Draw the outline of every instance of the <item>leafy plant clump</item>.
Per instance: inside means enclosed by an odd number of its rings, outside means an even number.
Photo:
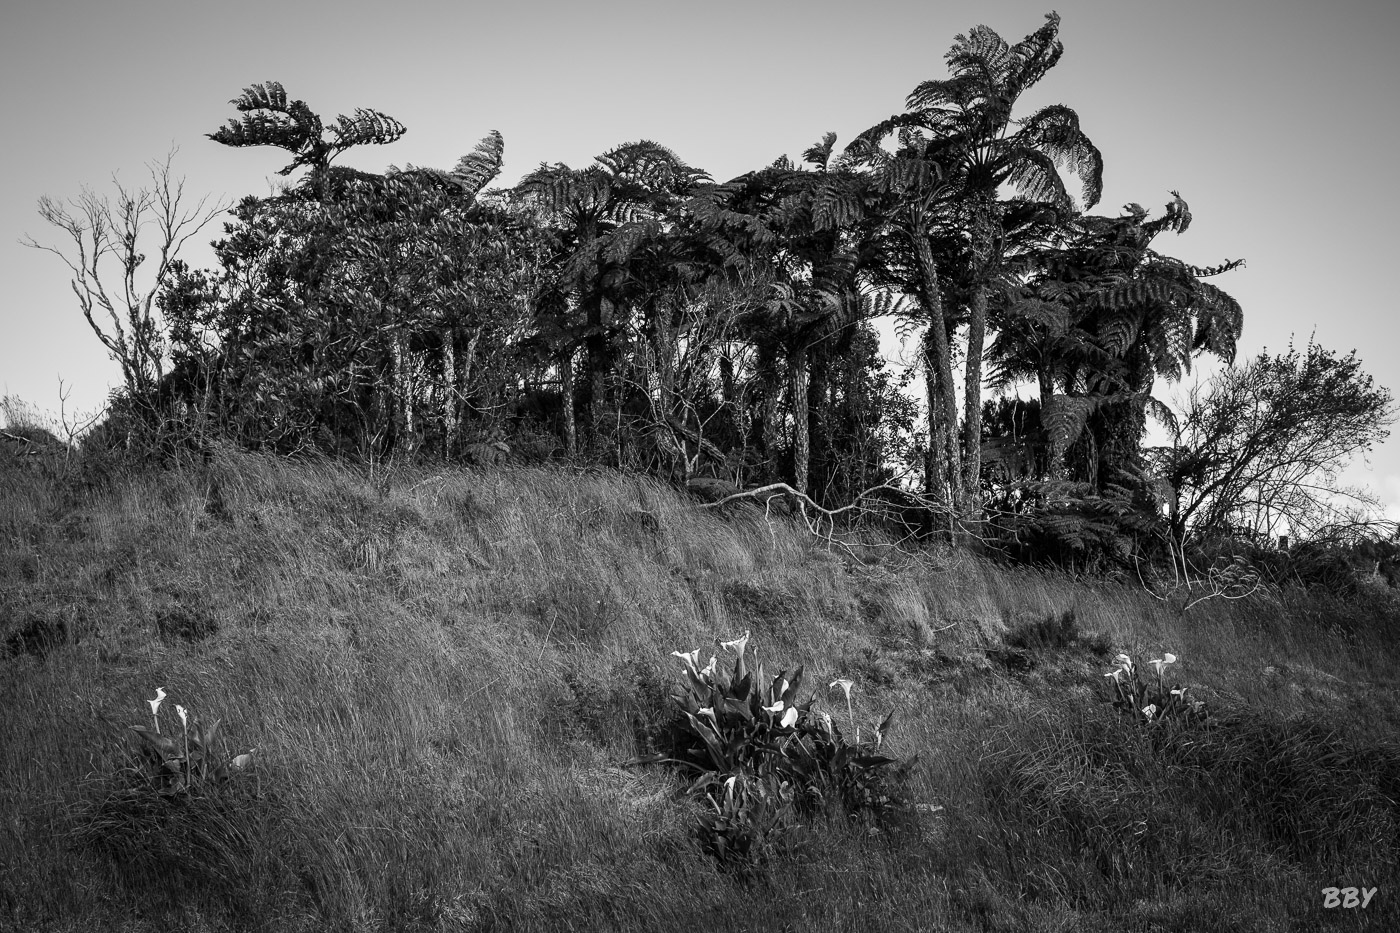
[[[683,689],[672,697],[679,713],[673,725],[670,751],[634,759],[631,764],[665,763],[694,778],[686,791],[703,804],[697,829],[702,848],[723,862],[756,863],[794,847],[804,835],[803,822],[821,813],[840,813],[848,817],[864,816],[884,825],[913,808],[902,788],[914,761],[902,763],[880,751],[894,717],[892,712],[872,730],[873,740],[862,741],[850,702],[851,681],[837,679],[828,688],[844,690],[854,741],[847,737],[826,711],[814,710],[815,694],[802,703],[797,698],[803,679],[803,666],[768,677],[756,656],[753,670],[745,660],[749,634],[721,645],[737,654],[732,673],[726,675],[714,657],[701,669],[698,651],[672,653],[686,666]]]
[[[1057,615],[1051,614],[1035,619],[1022,622],[1009,630],[1004,637],[1004,642],[1008,647],[1022,649],[1062,649],[1081,646],[1098,655],[1106,657],[1111,649],[1107,637],[1101,634],[1086,634],[1079,631],[1075,610],[1069,609]]]
[[[1155,677],[1145,676],[1140,666],[1136,665],[1127,654],[1119,654],[1116,658],[1118,666],[1104,675],[1111,683],[1112,705],[1133,719],[1152,724],[1168,721],[1200,721],[1206,717],[1205,703],[1187,697],[1187,688],[1183,686],[1168,686],[1165,676],[1166,667],[1178,661],[1172,653],[1165,653],[1163,658],[1150,661],[1149,665],[1155,673]]]
[[[246,768],[252,761],[251,753],[244,753],[222,760],[214,754],[213,745],[221,721],[217,719],[205,727],[179,704],[175,708],[182,728],[180,733],[161,733],[158,713],[166,695],[164,688],[157,688],[156,698],[148,702],[151,707],[154,727],[132,726],[130,730],[142,740],[131,771],[145,778],[145,788],[163,796],[207,790],[213,785],[227,780],[233,772]]]
[[[98,791],[70,811],[69,841],[81,848],[108,855],[121,875],[137,887],[153,887],[176,899],[181,886],[220,893],[231,902],[251,909],[248,899],[258,890],[276,856],[260,841],[277,808],[248,782],[233,780],[252,765],[251,752],[231,755],[216,749],[220,720],[204,725],[183,706],[175,705],[179,728],[162,731],[160,713],[167,691],[159,687],[150,705],[153,724],[127,727],[137,744],[126,748],[127,763],[114,775],[91,777],[88,788]]]

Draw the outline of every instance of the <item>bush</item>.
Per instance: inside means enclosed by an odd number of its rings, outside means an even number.
[[[1153,725],[1177,719],[1203,719],[1206,714],[1204,703],[1187,697],[1187,688],[1181,686],[1169,687],[1165,678],[1166,668],[1178,659],[1170,653],[1165,653],[1163,658],[1149,662],[1155,673],[1155,678],[1144,675],[1142,668],[1134,663],[1127,654],[1117,655],[1118,667],[1104,675],[1110,680],[1111,702],[1114,707],[1133,719]]]
[[[127,764],[114,776],[90,778],[88,789],[94,794],[71,810],[67,840],[83,849],[107,856],[125,882],[146,900],[174,909],[186,895],[213,895],[239,910],[250,908],[249,898],[258,897],[284,869],[267,843],[267,822],[276,819],[276,807],[249,782],[231,779],[251,766],[251,754],[229,756],[214,751],[220,721],[204,726],[179,705],[180,731],[160,732],[159,712],[166,694],[162,687],[150,702],[154,727],[134,726],[128,730],[138,743],[126,751]]]
[[[1112,648],[1106,636],[1099,634],[1082,634],[1078,629],[1075,609],[1070,609],[1057,615],[1052,614],[1036,619],[1023,621],[1009,629],[1003,640],[1007,647],[1026,650],[1037,649],[1062,649],[1081,646],[1100,656],[1106,656]]]
[[[874,740],[862,742],[850,704],[851,681],[835,680],[829,687],[844,690],[855,741],[849,740],[826,711],[813,711],[814,696],[800,703],[797,696],[803,681],[803,667],[768,678],[761,663],[751,670],[746,661],[747,635],[722,645],[738,654],[730,677],[719,669],[717,657],[700,669],[698,651],[672,653],[685,664],[685,688],[672,698],[679,713],[672,726],[669,751],[635,759],[629,764],[668,764],[692,779],[687,792],[703,804],[697,828],[702,848],[724,862],[757,863],[801,845],[803,822],[821,813],[866,816],[885,826],[912,808],[903,790],[912,762],[901,765],[880,751],[892,720],[892,713],[873,729]]]
[[[1239,884],[1244,878],[1300,871],[1314,877],[1390,877],[1400,866],[1400,747],[1358,748],[1319,724],[1252,711],[1234,711],[1170,728],[1145,729],[1100,707],[1081,714],[1061,714],[1002,730],[989,741],[979,765],[992,822],[974,830],[989,841],[985,859],[1024,896],[1048,896],[1109,906],[1109,901],[1126,897],[1159,897],[1163,887],[1205,895],[1205,886]]]

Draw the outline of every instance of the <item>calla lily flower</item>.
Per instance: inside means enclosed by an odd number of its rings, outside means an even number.
[[[766,712],[775,713],[779,713],[783,711],[785,705],[782,700],[779,700],[771,705],[763,708]]]
[[[719,643],[722,648],[732,649],[741,656],[743,655],[748,641],[750,637],[750,633],[747,629],[743,635],[736,639],[729,641]]]
[[[1159,677],[1163,674],[1166,666],[1176,661],[1176,657],[1170,653],[1166,653],[1163,659],[1155,659],[1150,662]]]
[[[698,673],[700,677],[706,679],[712,679],[716,671],[717,661],[716,657],[712,656],[709,661],[708,665]]]
[[[1121,683],[1123,674],[1123,670],[1120,668],[1115,668],[1115,669],[1103,675],[1108,678],[1112,678],[1117,683]]]
[[[692,673],[698,674],[698,670],[697,665],[700,652],[698,648],[690,652],[686,653],[676,651],[672,652],[672,656],[679,658],[684,662]]]
[[[833,732],[834,726],[830,715],[824,711],[818,711],[817,715],[824,729],[830,736]]]
[[[1121,666],[1125,672],[1131,674],[1133,664],[1130,657],[1126,654],[1118,654],[1115,659]]]
[[[1158,710],[1157,704],[1150,704],[1143,708],[1142,711],[1146,718],[1150,720],[1154,717]]]
[[[159,733],[159,728],[158,711],[166,696],[166,690],[162,687],[156,688],[156,695],[155,699],[147,701],[151,708],[153,717],[155,721],[156,732]]]
[[[781,726],[785,728],[791,728],[797,721],[799,715],[798,710],[794,707],[789,707],[787,711],[783,716],[780,722]]]
[[[855,685],[849,679],[841,678],[834,681],[829,684],[829,689],[839,686],[843,689],[848,708],[848,713],[855,735],[857,744],[859,744],[859,728],[855,723],[853,709],[850,694],[851,688]]]
[[[186,710],[183,706],[176,704],[176,711],[181,721],[183,726],[188,727],[188,715]]]

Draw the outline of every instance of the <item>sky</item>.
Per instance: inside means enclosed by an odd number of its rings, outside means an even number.
[[[144,165],[177,147],[173,168],[192,194],[228,198],[268,193],[288,155],[277,149],[228,149],[205,138],[236,113],[228,101],[249,85],[275,79],[328,120],[361,106],[389,113],[409,128],[397,144],[353,150],[340,161],[372,172],[407,163],[448,168],[492,129],[505,135],[504,185],[546,161],[581,167],[618,143],[651,138],[721,181],[802,151],[832,130],[842,145],[902,107],[916,83],[947,75],[943,57],[956,35],[983,23],[1014,42],[1041,26],[1050,0],[791,2],[776,0],[517,2],[246,2],[49,0],[8,4],[0,17],[0,110],[10,141],[0,155],[0,392],[57,415],[62,381],[68,412],[96,410],[121,374],[83,320],[59,258],[19,244],[26,234],[55,245],[62,241],[35,213],[38,198],[111,192],[113,174],[130,186],[146,181]],[[1023,100],[1022,115],[1054,102],[1072,107],[1105,159],[1104,194],[1094,212],[1115,215],[1130,201],[1159,212],[1176,188],[1195,218],[1185,235],[1157,240],[1159,249],[1200,266],[1243,257],[1248,265],[1213,281],[1238,299],[1246,315],[1240,357],[1314,340],[1330,350],[1356,350],[1367,372],[1400,396],[1400,322],[1389,280],[1400,244],[1400,197],[1392,166],[1400,145],[1400,6],[1391,0],[1174,0],[1059,0],[1064,58]],[[1372,487],[1400,520],[1400,430],[1346,478]],[[211,265],[218,220],[183,255],[195,266]]]

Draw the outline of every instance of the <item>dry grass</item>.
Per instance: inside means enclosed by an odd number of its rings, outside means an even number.
[[[1292,594],[1177,613],[1130,586],[1072,580],[947,554],[910,555],[884,548],[831,549],[754,511],[708,512],[648,480],[599,472],[402,470],[386,479],[338,464],[295,464],[222,449],[207,466],[139,472],[103,463],[0,465],[0,830],[0,927],[28,930],[799,930],[1283,930],[1348,919],[1320,909],[1323,886],[1380,886],[1364,919],[1377,923],[1396,901],[1396,658],[1393,601],[1357,608]],[[896,708],[895,752],[920,757],[914,792],[945,810],[904,833],[875,836],[837,821],[800,854],[754,879],[722,873],[697,851],[689,811],[666,774],[620,768],[664,724],[676,650],[707,646],[748,629],[766,660],[807,666],[814,684],[849,675],[862,723]],[[173,807],[119,795],[124,750],[117,725],[141,723],[156,685],[204,718],[222,718],[231,750],[255,748],[256,770],[220,796]],[[1177,653],[1185,680],[1224,711],[1218,731],[1157,745],[1096,702],[1103,666],[1090,634],[1135,657]],[[1079,640],[1038,622],[1073,610]],[[1006,649],[1007,629],[1035,634]]]

